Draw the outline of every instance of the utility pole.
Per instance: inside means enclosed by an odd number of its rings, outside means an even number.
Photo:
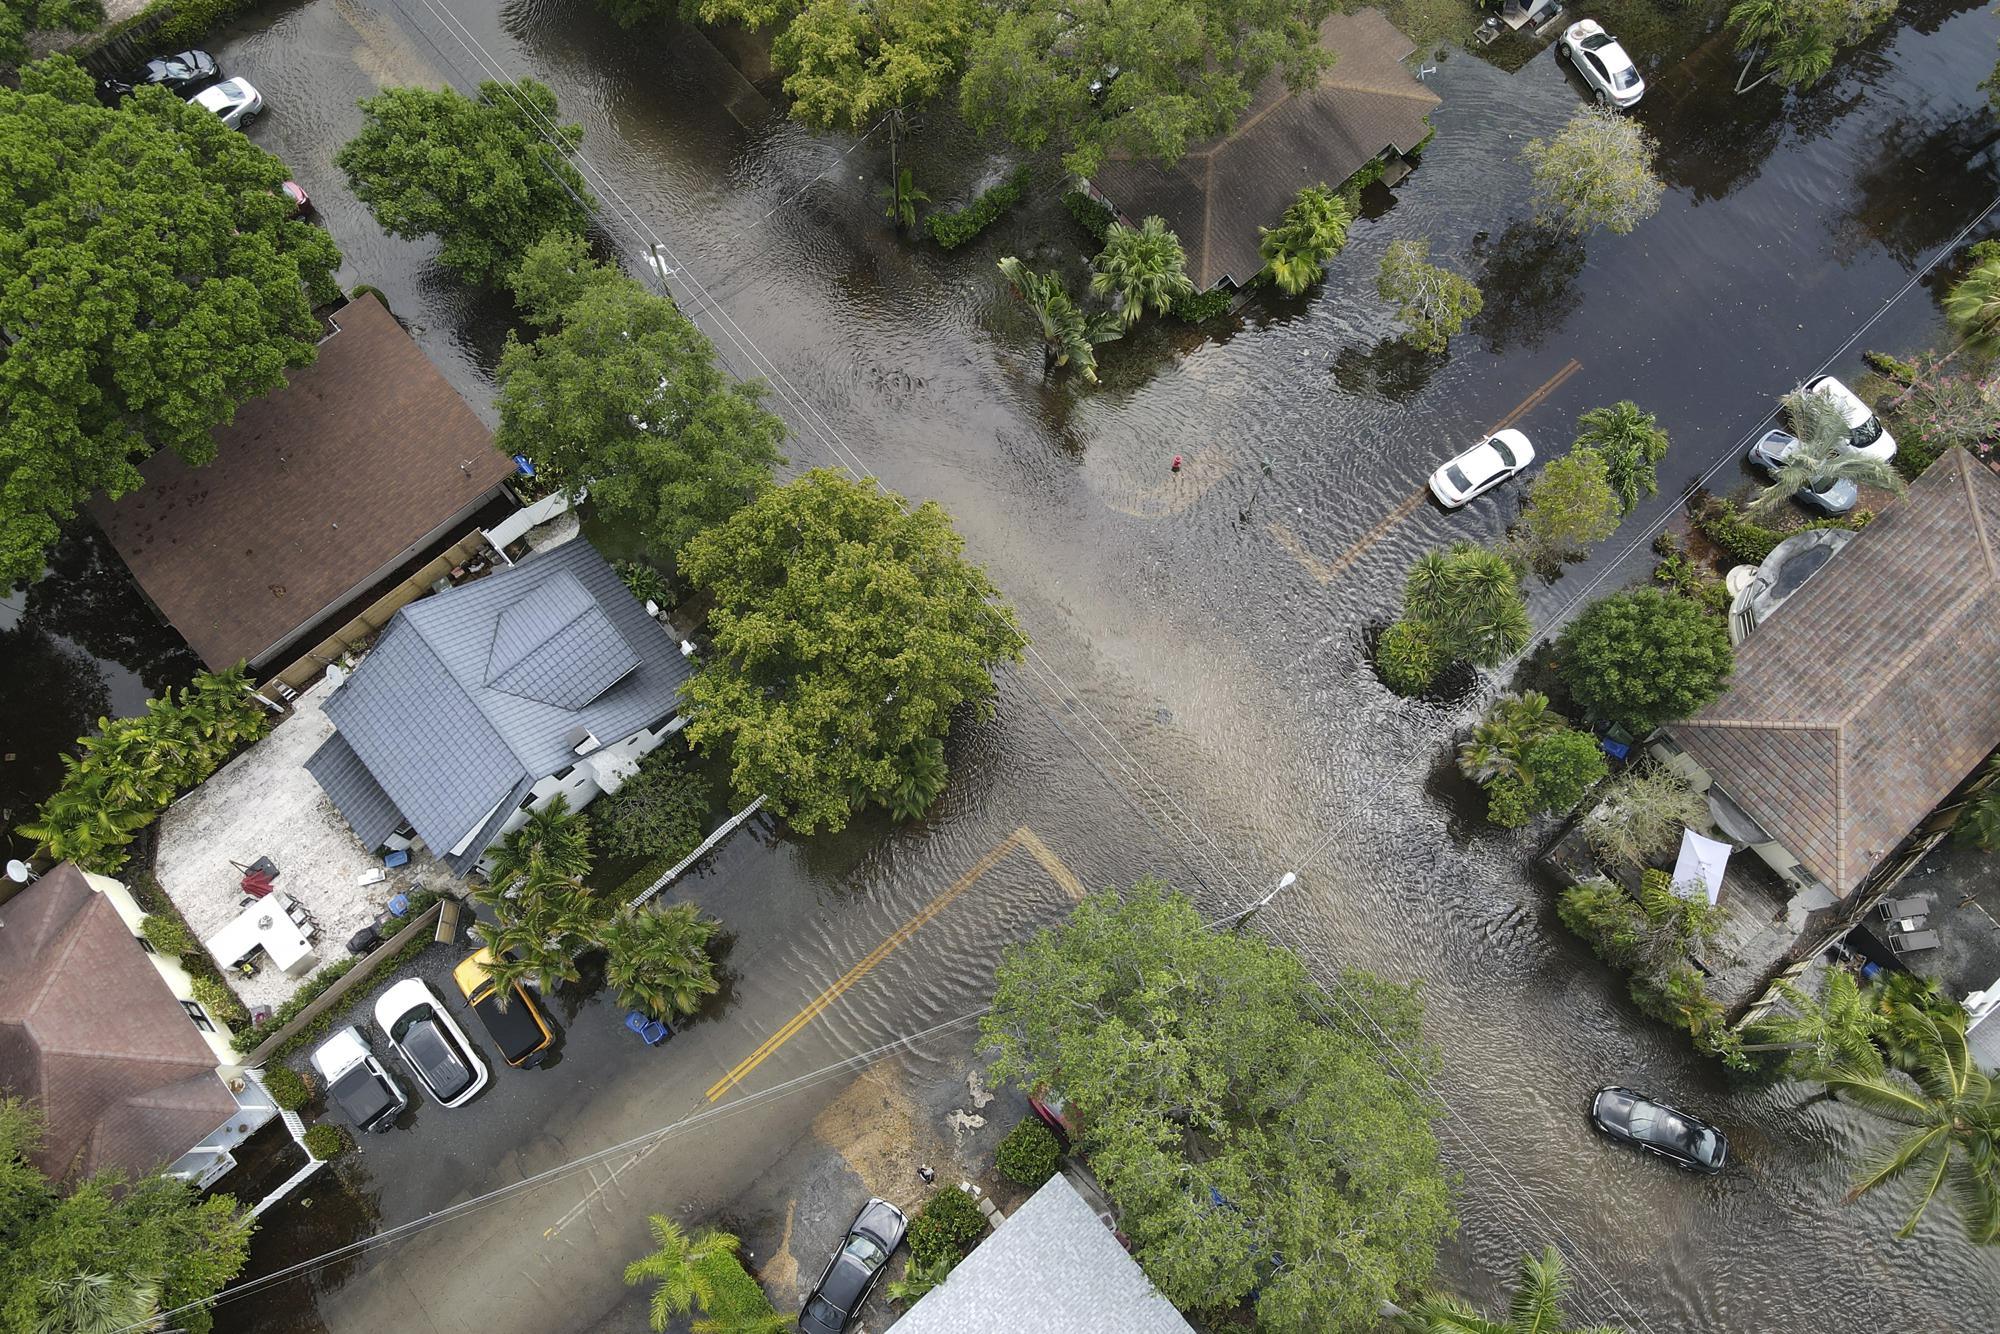
[[[1296,873],[1287,871],[1273,888],[1262,898],[1240,910],[1232,919],[1232,930],[1240,932],[1244,926],[1253,916],[1271,903],[1279,893],[1296,883],[1298,878]]]

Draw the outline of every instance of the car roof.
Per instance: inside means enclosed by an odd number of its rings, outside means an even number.
[[[401,1101],[388,1080],[365,1061],[350,1068],[340,1078],[329,1083],[329,1096],[358,1126],[365,1126]]]
[[[490,990],[472,1006],[508,1063],[517,1063],[546,1043],[549,1037],[535,1013],[533,999],[516,983],[505,1010],[499,1006],[497,992]]]
[[[440,1099],[453,1098],[470,1086],[475,1076],[470,1060],[435,1016],[424,1016],[409,1021],[407,1026],[395,1040]]]

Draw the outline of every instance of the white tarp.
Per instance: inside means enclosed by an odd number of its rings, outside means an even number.
[[[1699,885],[1705,887],[1709,904],[1714,905],[1718,900],[1726,866],[1733,845],[1705,837],[1685,828],[1672,878],[1674,891],[1686,895],[1690,886]]]

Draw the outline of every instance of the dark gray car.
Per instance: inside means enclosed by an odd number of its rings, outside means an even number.
[[[843,1334],[871,1293],[891,1257],[904,1238],[908,1220],[901,1210],[881,1198],[871,1198],[853,1221],[842,1244],[827,1265],[799,1317],[798,1328],[806,1334]]]
[[[116,101],[131,93],[137,87],[156,83],[184,99],[220,81],[222,77],[216,60],[206,51],[190,50],[155,58],[121,78],[109,78],[100,81],[100,90],[110,100]]]
[[[1719,1129],[1694,1116],[1620,1086],[1607,1086],[1596,1091],[1591,1108],[1592,1122],[1605,1134],[1691,1169],[1710,1174],[1721,1172],[1727,1159],[1727,1140]]]
[[[1852,480],[1815,480],[1798,489],[1792,497],[1801,503],[1831,515],[1840,515],[1851,511],[1858,502],[1858,488]],[[1766,432],[1749,449],[1748,460],[1767,474],[1774,477],[1785,460],[1799,445],[1797,438],[1786,431],[1774,429]]]

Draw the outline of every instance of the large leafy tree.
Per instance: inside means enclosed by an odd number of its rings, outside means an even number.
[[[1333,0],[1023,0],[999,8],[991,24],[975,34],[961,86],[961,108],[976,129],[1001,132],[1031,152],[1053,142],[1066,150],[1065,166],[1088,177],[1111,152],[1173,163],[1193,144],[1233,126],[1266,74],[1277,70],[1295,87],[1307,86],[1333,59],[1319,44],[1317,26],[1334,7]]]
[[[1398,1318],[1398,1328],[1405,1334],[1621,1334],[1612,1326],[1572,1327],[1564,1305],[1569,1285],[1560,1252],[1550,1245],[1541,1257],[1523,1256],[1519,1279],[1504,1319],[1488,1319],[1455,1295],[1439,1292],[1428,1294]]]
[[[1352,1009],[1330,1011],[1297,957],[1253,935],[1210,932],[1189,899],[1147,879],[1123,895],[1107,890],[1088,896],[1065,923],[1005,952],[982,1035],[1000,1051],[993,1073],[1024,1087],[1051,1083],[1077,1114],[1082,1147],[1114,1202],[1136,1258],[1164,1296],[1190,1311],[1221,1312],[1253,1299],[1260,1329],[1280,1332],[1373,1330],[1381,1303],[1425,1279],[1453,1222],[1432,1126],[1436,1104],[1390,1070],[1369,1037],[1388,1030],[1420,1066],[1428,1060],[1409,991],[1357,974],[1343,990]]]
[[[784,89],[792,98],[791,116],[816,128],[862,132],[890,111],[926,102],[942,93],[960,74],[971,39],[987,12],[976,0],[809,0],[773,39],[773,62],[785,72]],[[704,7],[736,8],[728,4]]]
[[[1412,347],[1431,352],[1444,352],[1450,338],[1483,309],[1483,296],[1473,281],[1429,261],[1430,241],[1425,237],[1394,240],[1385,253],[1377,277],[1378,296],[1395,305],[1406,327],[1403,337]]]
[[[2000,1244],[2000,1084],[1974,1064],[1963,1028],[1927,1013],[1911,1019],[1921,1036],[1921,1057],[1907,1075],[1860,1069],[1832,1071],[1823,1081],[1839,1098],[1907,1129],[1903,1138],[1882,1151],[1847,1196],[1848,1202],[1909,1176],[1917,1180],[1917,1204],[1898,1235],[1908,1237],[1940,1193],[1949,1193],[1969,1239],[1978,1244]]]
[[[1655,416],[1628,400],[1584,412],[1580,419],[1575,448],[1593,450],[1604,460],[1608,480],[1622,515],[1635,508],[1642,495],[1649,497],[1658,493],[1657,465],[1667,452],[1670,443],[1666,432],[1658,427]]]
[[[1745,92],[1770,79],[1788,88],[1813,84],[1830,70],[1840,49],[1859,43],[1883,25],[1895,11],[1899,0],[1741,0],[1730,9],[1727,23],[1736,30],[1736,49],[1745,55],[1745,65],[1738,78],[1736,92]],[[1746,85],[1744,80],[1761,57],[1764,73]]]
[[[90,1177],[64,1192],[43,1178],[28,1159],[40,1143],[39,1115],[18,1099],[0,1098],[0,1330],[10,1334],[39,1334],[45,1330],[76,1330],[92,1321],[131,1317],[123,1325],[149,1318],[154,1309],[169,1309],[210,1297],[239,1272],[247,1256],[251,1224],[226,1194],[202,1199],[185,1181],[156,1175],[129,1185],[112,1174]],[[208,1310],[196,1309],[177,1316],[180,1327],[203,1334],[214,1324]]]
[[[1658,143],[1638,123],[1607,107],[1584,107],[1575,112],[1561,131],[1551,139],[1532,139],[1522,148],[1521,159],[1529,166],[1537,221],[1580,236],[1601,226],[1617,234],[1628,233],[1658,210],[1665,187],[1653,169]]]
[[[582,231],[595,204],[569,156],[581,144],[582,127],[558,123],[555,94],[533,79],[510,83],[485,81],[470,99],[453,89],[391,88],[359,102],[366,121],[361,132],[334,155],[351,187],[389,233],[408,239],[435,236],[442,242],[439,260],[466,281],[497,284],[517,265],[533,243],[553,228]]]
[[[1620,512],[1604,458],[1590,448],[1578,448],[1546,465],[1530,487],[1526,506],[1513,533],[1514,542],[1529,566],[1548,573],[1616,530]]]
[[[575,289],[556,326],[527,344],[510,339],[499,363],[501,424],[495,441],[505,452],[526,454],[573,490],[587,486],[598,510],[636,523],[655,549],[669,554],[706,527],[721,521],[769,483],[784,434],[783,421],[760,406],[761,387],[732,380],[717,366],[713,345],[671,302],[616,271],[564,270],[547,252],[564,252],[575,242],[553,236],[531,248],[521,270],[537,320],[552,301]]]
[[[1640,736],[1669,721],[1689,716],[1717,695],[1733,667],[1733,653],[1724,620],[1707,614],[1695,601],[1643,587],[1594,601],[1562,632],[1557,649],[1558,668],[1577,703],[1598,721],[1620,723]]]
[[[326,231],[295,220],[277,190],[285,166],[211,115],[160,89],[142,89],[116,111],[98,104],[90,77],[67,56],[24,67],[18,89],[0,89],[0,584],[37,577],[62,524],[96,491],[120,495],[140,484],[136,463],[163,446],[198,464],[215,456],[211,429],[230,420],[238,403],[283,386],[286,370],[310,364],[320,330],[310,307],[338,295],[330,277],[340,258]]]
[[[1091,291],[1096,295],[1114,299],[1119,317],[1126,326],[1136,324],[1149,305],[1157,315],[1166,315],[1175,300],[1193,293],[1193,285],[1185,271],[1185,254],[1179,239],[1158,216],[1149,216],[1135,229],[1113,221],[1108,228],[1102,250],[1092,261]]]
[[[964,706],[990,714],[993,665],[1018,659],[1027,641],[984,570],[969,562],[944,510],[929,501],[906,512],[898,496],[827,470],[816,470],[764,493],[725,522],[697,536],[680,553],[681,575],[714,597],[709,623],[715,648],[686,689],[692,719],[686,731],[693,745],[727,749],[738,796],[768,795],[774,808],[803,832],[844,826],[853,807],[868,801],[883,803]],[[937,780],[934,798],[945,780],[941,754],[932,750]]]
[[[25,37],[28,32],[59,30],[80,33],[90,32],[105,21],[105,13],[101,0],[0,0],[0,65],[17,66],[27,59],[28,53]]]

